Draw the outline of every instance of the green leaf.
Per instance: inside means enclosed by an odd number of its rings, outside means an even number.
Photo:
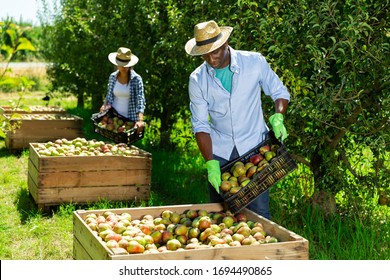
[[[340,52],[344,55],[345,55],[345,53],[344,49],[340,48],[339,48],[336,50]]]
[[[15,30],[11,29],[7,29],[6,32],[6,34],[8,34],[11,41],[11,45],[10,43],[11,46],[15,45],[17,38],[17,34]]]
[[[19,43],[16,49],[16,51],[26,50],[29,51],[36,51],[35,47],[32,44],[27,38],[20,38],[19,41]]]

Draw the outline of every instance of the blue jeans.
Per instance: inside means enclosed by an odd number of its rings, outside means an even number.
[[[269,190],[267,190],[250,203],[246,208],[270,220],[269,203]],[[210,200],[212,203],[216,203],[223,202],[222,198],[211,185],[210,183],[209,186],[209,190]],[[231,154],[229,161],[233,160],[239,157],[238,151],[237,150],[235,146]],[[220,162],[220,166],[222,166],[228,162],[228,160],[222,158],[215,155],[213,155],[213,159],[217,160]]]

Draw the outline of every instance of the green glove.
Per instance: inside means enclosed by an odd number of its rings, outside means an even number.
[[[283,114],[279,113],[275,113],[275,114],[271,116],[269,120],[273,128],[274,134],[275,132],[275,136],[278,140],[281,136],[283,142],[287,137],[288,135],[285,127],[283,123],[284,119],[284,118]]]
[[[215,160],[210,160],[206,162],[206,163],[208,174],[208,180],[213,187],[214,187],[217,192],[218,194],[219,192],[219,187],[221,184],[221,174],[219,161]]]

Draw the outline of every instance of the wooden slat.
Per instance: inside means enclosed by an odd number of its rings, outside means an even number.
[[[19,108],[15,110],[15,109],[10,106],[0,106],[0,108],[2,108],[6,114],[18,113],[19,114],[65,114],[66,112],[67,111],[62,108],[57,106],[30,106],[30,112],[23,110]]]
[[[13,150],[21,150],[29,147],[29,143],[53,141],[60,138],[72,139],[83,136],[83,119],[73,115],[69,115],[74,119],[72,120],[20,120],[20,126],[13,132],[7,132],[6,137],[6,148]],[[10,119],[11,123],[15,123],[18,120]]]
[[[78,240],[74,236],[73,241],[73,259],[76,260],[92,260],[91,256],[88,253]]]
[[[29,144],[29,163],[30,163],[36,168],[34,169],[38,169],[39,163],[39,156],[36,150],[32,144]],[[30,164],[29,167],[30,169]]]
[[[28,174],[27,181],[29,192],[33,198],[36,203],[38,203],[39,200],[38,187],[37,185],[31,177],[30,174]]]
[[[39,171],[44,173],[47,172],[76,171],[116,170],[132,169],[147,170],[151,169],[152,163],[151,158],[142,156],[133,156],[129,157],[119,156],[71,156],[67,157],[40,157],[38,161],[38,167]]]
[[[92,232],[81,219],[75,213],[73,216],[73,229],[74,237],[82,246],[90,257],[95,260],[104,258],[105,259],[109,259],[108,257],[110,253],[107,247],[102,245],[102,244]],[[75,256],[80,255],[76,251]],[[79,249],[79,247],[75,246],[74,249]],[[80,253],[84,256],[85,256],[85,253]]]
[[[75,187],[45,188],[38,188],[38,196],[36,200],[36,204],[42,204],[53,205],[65,203],[79,203],[96,202],[102,199],[106,199],[112,201],[148,200],[150,195],[150,185],[141,185],[139,186],[101,186],[94,186],[74,188]]]
[[[110,255],[111,259],[116,260],[308,260],[307,249],[307,242],[299,241],[295,242],[284,242],[268,244],[235,247],[219,248],[211,248],[170,252],[147,254],[117,255]]]
[[[28,175],[34,183],[36,187],[38,185],[39,175],[39,173],[36,167],[33,162],[34,162],[34,159],[30,157],[28,161]]]
[[[89,186],[104,186],[108,187],[113,186],[136,185],[145,185],[151,183],[151,170],[144,170],[134,169],[130,170],[124,169],[126,170],[107,170],[85,171],[60,172],[44,173],[39,173],[38,178],[38,184],[46,188],[75,187],[73,188]]]

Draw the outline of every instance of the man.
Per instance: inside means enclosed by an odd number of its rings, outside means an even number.
[[[276,137],[284,139],[288,136],[283,122],[285,113],[291,96],[281,81],[260,53],[235,50],[227,43],[233,27],[223,26],[219,27],[214,20],[197,24],[194,29],[194,37],[185,44],[185,51],[192,56],[201,56],[206,61],[192,72],[189,78],[190,109],[192,114],[191,122],[198,146],[206,162],[208,174],[210,197],[211,202],[221,202],[222,198],[219,194],[219,187],[221,183],[221,166],[245,153],[264,140],[268,130],[263,115],[261,100],[261,90],[275,101],[275,114],[269,118]],[[269,205],[269,194],[267,190],[246,207],[270,220]]]

